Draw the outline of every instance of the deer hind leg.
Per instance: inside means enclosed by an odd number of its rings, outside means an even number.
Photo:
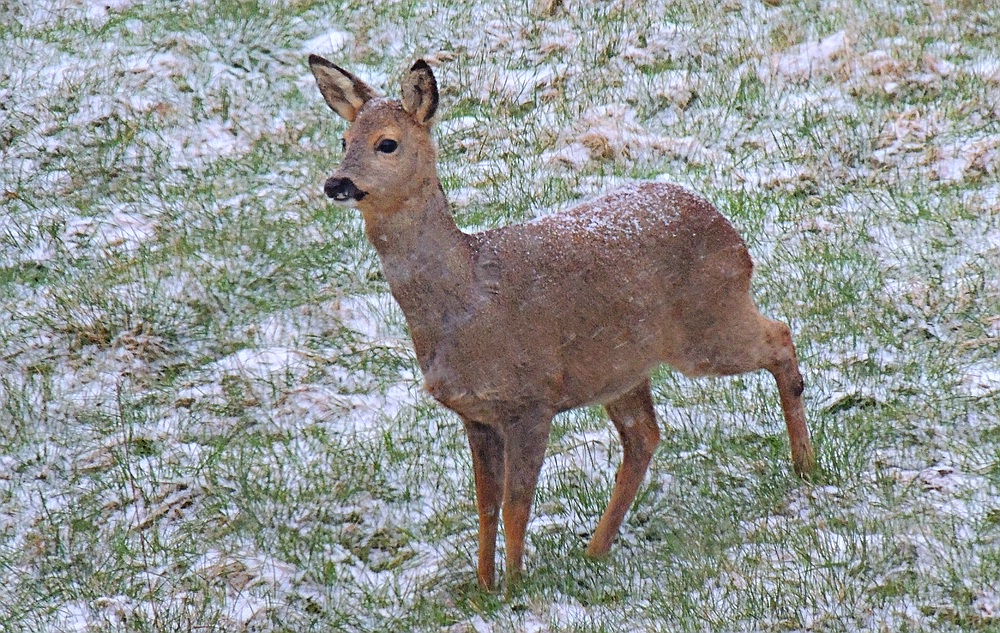
[[[777,383],[781,405],[790,442],[794,471],[801,477],[806,477],[814,471],[816,463],[805,418],[803,399],[804,384],[800,371],[796,352],[788,326],[781,322],[767,320],[762,318],[768,331],[767,342],[768,347],[763,366],[773,375]]]
[[[548,441],[553,413],[531,411],[514,420],[504,428],[504,455],[505,465],[502,515],[506,549],[506,575],[512,583],[520,577],[523,565],[524,545],[528,520]]]
[[[471,449],[475,481],[479,523],[477,576],[480,586],[485,589],[493,589],[495,578],[496,541],[503,489],[502,485],[504,473],[504,443],[502,435],[494,427],[468,420],[463,420]]]
[[[790,444],[794,469],[799,476],[805,477],[814,471],[816,463],[806,423],[802,396],[804,385],[800,371],[795,347],[792,341],[790,330],[786,324],[763,317],[748,297],[725,311],[729,317],[710,332],[701,334],[705,344],[699,358],[707,359],[696,374],[733,375],[761,369],[767,369],[776,380]]]
[[[609,551],[626,513],[630,507],[645,476],[651,459],[660,439],[660,435],[655,416],[649,382],[648,378],[631,391],[606,404],[605,408],[619,434],[623,448],[623,457],[609,503],[587,548],[587,556],[601,557]]]

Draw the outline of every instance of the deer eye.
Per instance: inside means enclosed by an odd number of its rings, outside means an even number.
[[[397,141],[389,139],[383,139],[376,145],[376,150],[382,153],[390,154],[396,151],[398,147]]]

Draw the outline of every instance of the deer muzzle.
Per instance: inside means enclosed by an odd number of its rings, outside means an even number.
[[[337,201],[361,201],[368,193],[359,189],[350,178],[334,176],[327,180],[324,187],[325,194],[330,198]]]

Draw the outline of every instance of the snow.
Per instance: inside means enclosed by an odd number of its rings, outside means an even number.
[[[535,101],[537,92],[542,91],[543,96],[546,88],[555,84],[560,79],[560,71],[555,68],[540,68],[525,70],[509,70],[480,67],[477,73],[473,78],[477,99],[485,103],[490,103],[500,99],[506,100],[516,105],[526,105]]]
[[[759,72],[762,78],[769,79],[773,77],[795,80],[804,80],[821,73],[830,72],[839,60],[843,59],[851,49],[850,40],[846,31],[840,30],[820,40],[813,40],[794,45],[783,51],[772,56],[767,67],[762,68]]]
[[[334,29],[314,37],[304,42],[300,50],[305,54],[320,54],[321,56],[334,55],[338,53],[351,44],[353,37],[349,32],[337,29]]]
[[[960,384],[963,391],[971,397],[978,398],[1000,393],[1000,371],[994,362],[980,362],[966,369],[963,373]]]
[[[73,218],[66,223],[66,229],[61,237],[61,243],[69,248],[71,252],[81,252],[83,245],[100,249],[133,252],[154,236],[157,228],[157,223],[151,218],[125,207],[120,207],[111,211],[106,218]]]
[[[919,33],[879,39],[853,26],[818,32],[804,24],[795,42],[778,46],[769,37],[796,7],[783,3],[730,3],[713,34],[664,10],[647,28],[626,22],[598,65],[586,57],[595,37],[557,3],[538,22],[490,5],[469,8],[472,31],[446,9],[421,26],[382,23],[371,7],[360,7],[353,23],[297,18],[283,39],[254,41],[254,19],[220,43],[211,28],[168,33],[134,0],[50,0],[16,10],[20,33],[0,67],[0,89],[11,134],[0,129],[0,270],[5,284],[0,389],[0,545],[12,586],[0,588],[0,603],[46,565],[65,571],[49,552],[88,537],[86,518],[125,549],[160,539],[166,552],[121,562],[109,551],[87,552],[121,570],[124,589],[66,587],[76,597],[43,604],[38,630],[125,630],[133,620],[211,603],[221,628],[268,630],[279,604],[319,612],[374,594],[381,605],[361,619],[371,625],[412,608],[415,593],[444,584],[472,574],[475,535],[468,459],[457,420],[440,412],[422,391],[402,314],[377,280],[362,290],[333,264],[362,279],[374,264],[366,246],[321,255],[329,243],[346,244],[359,226],[314,223],[316,180],[336,160],[335,135],[301,57],[316,51],[393,90],[396,64],[414,52],[434,61],[448,107],[437,130],[455,208],[467,213],[502,200],[511,163],[522,166],[521,195],[555,190],[585,196],[608,190],[636,174],[685,183],[718,199],[735,190],[763,205],[742,214],[760,270],[778,280],[770,293],[815,340],[803,344],[811,415],[821,421],[829,458],[863,469],[830,485],[796,487],[774,508],[736,521],[746,542],[720,553],[718,573],[694,600],[743,619],[744,596],[769,594],[800,629],[928,629],[961,615],[988,627],[1000,621],[1000,588],[983,579],[997,548],[992,530],[1000,502],[989,434],[997,419],[985,409],[1000,393],[996,268],[1000,157],[1000,59],[986,42],[924,42]],[[841,323],[820,323],[792,286],[855,279],[871,270],[830,260],[822,271],[799,269],[780,254],[854,247],[875,263],[877,295],[895,321],[862,322],[876,308],[854,304]],[[618,625],[621,613],[553,590],[514,610],[503,596],[495,613],[467,616],[445,630],[504,631],[541,631]],[[566,479],[609,487],[621,451],[612,429],[573,418],[543,470],[543,486]],[[225,233],[233,218],[308,245],[295,283],[317,287],[309,306],[262,307],[245,299],[256,283],[286,274],[268,255],[269,242]],[[683,468],[700,463],[752,497],[758,476],[741,461],[719,465],[718,448],[704,443],[661,456],[651,497],[703,493],[685,484]],[[659,417],[694,430],[727,427],[723,438],[778,434],[775,418],[662,402]],[[529,527],[533,533],[584,533],[597,518],[562,499],[540,505]],[[344,457],[410,453],[415,432],[426,454],[359,466],[353,476],[386,498],[325,478]],[[850,447],[851,424],[868,424],[868,414],[893,418],[900,441],[890,446]],[[652,551],[642,522],[626,523],[620,560]],[[775,99],[765,106],[719,99],[757,78]],[[949,349],[949,385],[913,369]],[[254,488],[274,485],[286,498],[232,499],[242,477]],[[855,566],[865,550],[900,558],[874,576]],[[808,141],[809,115],[842,122],[831,137]],[[917,181],[926,189],[925,210],[893,206]],[[730,394],[743,406],[771,384],[749,378]],[[908,573],[930,579],[923,595],[893,595]],[[932,220],[962,187],[964,209],[945,225]],[[730,620],[731,630],[794,626],[771,615],[761,621]],[[806,605],[787,606],[805,579],[824,590]],[[256,510],[263,522],[258,540],[239,536],[239,523]],[[967,82],[969,103],[941,104],[935,95]],[[596,97],[584,88],[597,70],[618,78]],[[597,215],[579,218],[574,229],[600,233],[608,228]],[[807,198],[791,220],[772,201]],[[898,329],[894,348],[883,348],[874,328]],[[110,174],[131,170],[148,175],[139,188]],[[549,211],[548,192],[525,207],[528,216]],[[280,303],[281,286],[265,286],[260,304]],[[704,395],[684,383],[670,393],[680,401]],[[439,535],[441,519],[468,515],[468,521]],[[214,227],[222,244],[186,242]],[[524,129],[512,129],[509,112],[532,112]],[[803,538],[828,567],[805,564]],[[252,450],[235,460],[226,451],[246,437]],[[962,605],[942,588],[964,578]],[[174,192],[194,182],[212,190],[210,196]],[[60,43],[76,27],[88,33],[81,45]],[[371,544],[395,528],[404,543]],[[553,554],[529,543],[529,563]],[[638,606],[624,626],[648,625]],[[374,61],[383,49],[399,52],[390,64]],[[651,521],[682,529],[666,511]],[[177,7],[202,17],[205,2]],[[296,544],[277,553],[277,533]],[[637,572],[630,590],[652,581]],[[994,109],[976,108],[978,90]],[[312,575],[330,569],[330,587]],[[865,610],[854,614],[839,590]],[[896,10],[878,1],[867,10]]]
[[[591,150],[584,144],[580,142],[574,142],[558,150],[549,151],[542,154],[542,158],[545,162],[557,165],[564,165],[576,169],[582,168],[590,160],[591,154]]]

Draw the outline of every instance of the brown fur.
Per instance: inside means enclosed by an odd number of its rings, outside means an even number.
[[[663,362],[690,376],[731,375],[765,368],[776,377],[796,471],[806,476],[815,466],[802,404],[802,381],[788,326],[761,316],[749,295],[752,263],[742,238],[708,201],[679,187],[663,183],[637,182],[565,211],[530,222],[469,235],[458,230],[438,180],[429,123],[437,107],[437,88],[429,66],[419,61],[403,82],[403,103],[379,98],[361,81],[319,57],[309,61],[325,99],[339,113],[350,113],[346,156],[330,183],[348,182],[366,195],[356,203],[364,218],[366,235],[378,252],[392,293],[404,311],[429,394],[463,418],[472,451],[480,520],[478,578],[483,587],[493,586],[498,515],[502,514],[507,546],[507,575],[516,576],[521,571],[525,530],[554,414],[591,403],[604,405],[621,437],[624,455],[611,499],[587,550],[594,557],[608,552],[660,439],[650,393],[649,374]],[[375,149],[384,138],[399,143],[392,154]],[[343,94],[344,84],[357,86],[353,93]],[[364,101],[353,113],[352,102]]]

